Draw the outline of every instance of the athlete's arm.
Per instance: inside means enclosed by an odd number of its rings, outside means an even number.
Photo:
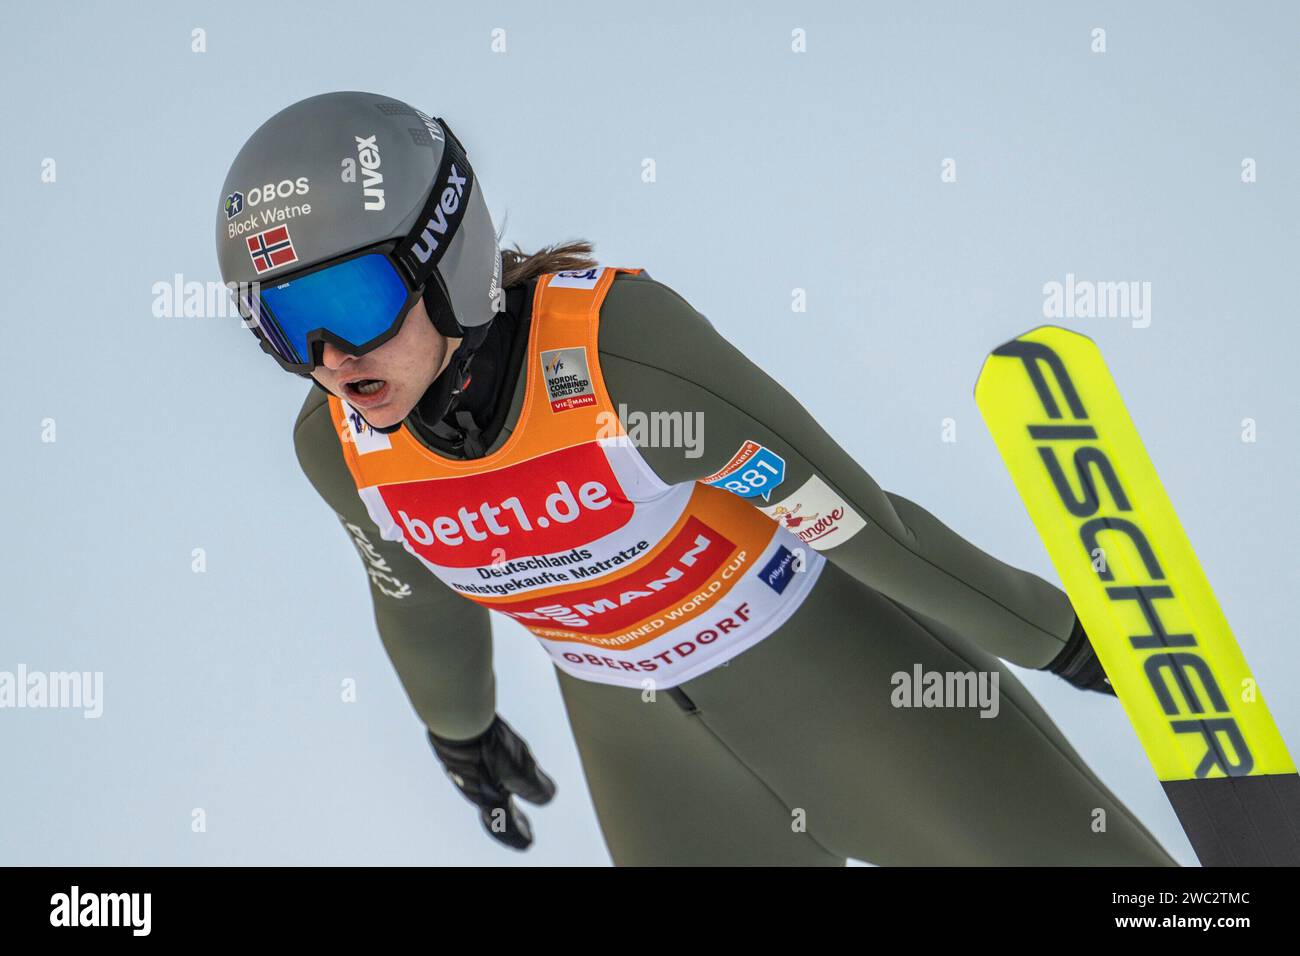
[[[302,469],[323,500],[333,509],[359,553],[369,575],[374,614],[383,645],[416,712],[428,729],[440,737],[461,741],[480,734],[491,725],[496,711],[489,610],[456,594],[397,543],[384,540],[367,513],[343,457],[324,394],[314,388],[302,407],[294,430],[295,447]]]
[[[866,584],[918,613],[947,625],[996,655],[1026,667],[1041,668],[1059,654],[1072,632],[1076,616],[1065,592],[1033,574],[1010,566],[976,548],[919,505],[899,495],[884,491],[787,391],[725,340],[702,315],[671,289],[646,276],[619,275],[602,305],[599,338],[600,363],[611,400],[631,411],[702,413],[702,448],[660,447],[637,441],[641,454],[666,483],[703,478],[722,468],[747,439],[760,443],[785,459],[784,479],[771,495],[771,506],[792,495],[815,474],[843,503],[867,522],[854,535],[824,550],[824,556]],[[761,498],[752,498],[755,506],[770,506]]]

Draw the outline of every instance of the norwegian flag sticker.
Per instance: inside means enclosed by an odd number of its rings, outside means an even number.
[[[297,256],[287,226],[281,225],[256,234],[246,239],[249,252],[257,275],[297,261]]]

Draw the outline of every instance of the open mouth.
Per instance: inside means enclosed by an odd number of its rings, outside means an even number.
[[[366,379],[356,381],[347,383],[346,388],[351,394],[365,396],[376,395],[386,384],[385,380]]]
[[[381,403],[386,399],[389,388],[387,381],[379,379],[361,379],[348,382],[344,385],[344,390],[348,398],[359,406],[371,406]]]

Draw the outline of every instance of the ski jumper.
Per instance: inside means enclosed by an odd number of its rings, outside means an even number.
[[[1038,668],[1058,654],[1073,625],[1073,611],[1061,590],[976,548],[916,503],[882,489],[794,398],[671,289],[638,270],[598,269],[540,277],[506,291],[529,342],[503,427],[481,459],[457,460],[438,453],[407,425],[389,435],[372,432],[341,403],[312,389],[297,420],[294,443],[303,469],[353,541],[368,576],[381,640],[421,721],[444,738],[467,739],[486,729],[498,707],[492,670],[491,611],[517,621],[536,636],[552,660],[602,833],[615,864],[843,864],[848,857],[884,865],[1088,864],[1173,865],[1173,860],[1128,808],[1101,782],[1000,658]],[[996,675],[999,689],[995,716],[967,707],[900,707],[895,684],[915,670]],[[657,412],[699,417],[705,431],[698,449],[636,440],[634,421]],[[1114,699],[1086,695],[1086,707],[1118,706]]]
[[[456,593],[520,622],[537,636],[560,670],[585,679],[639,688],[647,677],[664,690],[722,664],[769,635],[797,609],[814,585],[826,559],[731,491],[688,479],[668,485],[653,472],[627,434],[605,388],[597,359],[599,307],[616,273],[611,269],[555,279],[537,289],[522,411],[510,441],[485,458],[456,462],[427,449],[406,428],[388,436],[365,429],[339,397],[328,397],[344,455],[370,517],[384,540],[399,542]]]

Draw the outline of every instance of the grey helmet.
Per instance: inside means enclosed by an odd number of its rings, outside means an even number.
[[[423,286],[429,314],[440,331],[453,337],[489,323],[502,306],[500,250],[482,191],[459,141],[444,122],[394,98],[369,93],[341,91],[314,96],[290,105],[267,120],[250,136],[232,163],[223,186],[216,224],[217,253],[223,282],[243,284],[285,278],[318,264],[385,241],[398,240],[395,256],[413,287]],[[259,274],[249,248],[248,237],[279,224],[288,225],[292,240],[287,262],[261,261]]]

